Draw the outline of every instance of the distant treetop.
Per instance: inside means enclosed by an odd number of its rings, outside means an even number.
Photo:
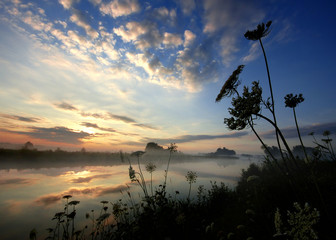
[[[149,151],[159,151],[164,150],[164,148],[156,143],[152,142],[148,142],[150,143],[147,143],[145,150],[146,152]]]
[[[28,150],[34,150],[34,145],[29,141],[27,142],[23,145],[23,149]]]

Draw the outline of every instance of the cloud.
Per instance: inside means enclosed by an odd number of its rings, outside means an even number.
[[[180,4],[182,8],[182,12],[186,15],[190,15],[192,13],[196,6],[195,1],[196,0],[182,0],[184,1],[179,1],[179,5]]]
[[[313,132],[317,135],[321,135],[324,131],[328,130],[332,133],[336,133],[336,122],[331,122],[327,123],[321,123],[308,125],[300,127],[300,132],[301,136],[307,136],[311,133]],[[286,128],[282,128],[281,131],[283,134],[285,138],[297,138],[298,136],[296,127],[290,127]],[[268,132],[261,133],[260,136],[266,138],[274,138],[275,136],[275,132],[273,131],[266,131]]]
[[[65,9],[69,9],[75,4],[73,3],[77,3],[80,1],[78,0],[59,0],[59,2]]]
[[[215,34],[220,36],[221,55],[222,55],[224,64],[229,64],[233,58],[233,54],[239,50],[237,46],[238,37],[242,37],[242,33],[247,30],[246,27],[253,26],[258,23],[264,18],[265,14],[262,9],[262,8],[253,2],[246,0],[241,1],[229,0],[224,1],[220,0],[211,0],[207,1],[204,1],[204,5],[205,15],[204,13],[205,26],[203,30],[204,33],[212,35]]]
[[[88,177],[81,177],[74,179],[71,180],[72,183],[88,183],[92,181],[93,179],[106,178],[111,176],[113,174],[99,174],[101,175],[96,175]]]
[[[113,29],[114,33],[119,36],[126,42],[134,42],[137,48],[143,50],[152,47],[156,47],[160,45],[162,43],[163,37],[160,33],[155,22],[145,20],[141,22],[134,22],[136,21],[129,22],[126,24],[126,28],[123,26],[116,28]]]
[[[52,28],[52,24],[50,23],[45,23],[45,21],[43,17],[40,12],[40,15],[35,14],[31,11],[27,11],[24,13],[22,13],[22,15],[17,17],[20,17],[23,22],[30,26],[35,30],[40,31],[48,31]]]
[[[34,138],[44,139],[49,141],[65,143],[78,144],[82,143],[82,141],[81,140],[90,138],[92,135],[88,133],[84,132],[77,132],[65,127],[54,127],[50,128],[36,127],[30,127],[31,131],[25,131],[27,132],[19,131],[7,131],[10,132],[27,135]]]
[[[94,39],[98,37],[99,35],[99,33],[91,27],[91,26],[86,15],[86,14],[81,11],[76,9],[72,9],[73,13],[70,18],[70,20],[79,26],[83,28],[90,37]]]
[[[166,32],[165,31],[163,38],[163,44],[167,46],[174,46],[176,47],[182,44],[183,42],[180,36],[178,35],[180,34],[174,34]]]
[[[70,104],[65,102],[60,102],[62,103],[55,103],[54,106],[56,106],[58,108],[66,110],[74,111],[78,111],[78,109],[74,106]]]
[[[96,124],[90,123],[88,122],[84,122],[80,124],[83,126],[88,127],[99,129],[101,128]]]
[[[139,123],[135,120],[134,119],[127,116],[113,114],[108,112],[104,113],[97,113],[81,112],[81,115],[84,117],[92,117],[100,119],[109,120],[115,120],[123,122],[128,124],[132,124],[134,126],[155,130],[157,130],[157,128],[153,126],[146,124]],[[106,130],[106,128],[101,128],[97,126],[98,128],[102,130]],[[92,125],[91,125],[92,127],[94,126]],[[90,123],[89,124],[90,126]]]
[[[185,30],[184,35],[184,47],[187,47],[193,43],[196,37],[196,35],[194,33],[189,30]]]
[[[241,59],[245,62],[249,62],[252,61],[257,58],[260,54],[260,51],[258,51],[259,46],[259,42],[253,42],[249,50],[248,55],[247,55]]]
[[[121,134],[123,134],[119,132],[112,128],[106,128],[100,127],[96,124],[91,123],[87,122],[83,122],[82,124],[81,122],[81,125],[86,127],[93,128],[108,132],[113,132]]]
[[[15,115],[4,114],[0,114],[0,117],[6,118],[14,120],[16,120],[24,122],[39,122],[41,119],[33,117],[27,117]]]
[[[149,128],[147,129],[157,130],[157,128],[153,126],[146,124],[139,123],[133,119],[126,116],[111,114],[113,113],[108,113],[109,118],[115,120],[121,121],[126,123],[130,123],[135,126],[142,128]]]
[[[177,60],[175,64],[176,68],[180,70],[184,85],[189,91],[194,92],[200,91],[204,83],[212,81],[217,81],[218,75],[219,63],[215,59],[214,55],[211,49],[214,42],[210,39],[207,41],[203,42],[203,44],[190,48],[186,48],[178,52]]]
[[[140,134],[128,133],[124,133],[116,130],[112,128],[107,128],[101,127],[96,124],[91,123],[87,122],[82,122],[81,125],[86,127],[98,129],[102,131],[108,132],[117,133],[121,135],[132,136],[137,136]]]
[[[127,116],[114,114],[109,112],[101,113],[97,113],[83,112],[83,111],[79,114],[83,117],[92,117],[100,119],[109,120],[116,120],[142,128],[152,129],[153,130],[157,130],[157,128],[153,126],[147,124],[139,123],[134,119]],[[73,111],[80,111],[78,108],[73,105],[66,102],[62,102],[60,103],[54,103],[54,106],[61,109]],[[100,127],[96,124],[89,123],[84,121],[81,125],[98,129],[105,131],[112,132],[117,132],[115,129],[110,128],[106,128]],[[130,135],[128,134],[127,134],[119,132],[118,133],[125,135]],[[129,134],[131,135],[135,135],[133,134]]]
[[[56,20],[55,23],[58,24],[62,25],[64,29],[67,27],[67,22],[59,20]]]
[[[171,138],[145,138],[144,137],[143,142],[157,142],[160,144],[178,143],[182,143],[191,142],[202,140],[209,140],[221,138],[238,138],[243,136],[248,135],[248,132],[242,131],[233,133],[228,134],[212,135],[184,135]]]
[[[109,15],[115,18],[123,16],[126,16],[137,12],[141,9],[139,4],[137,0],[114,0],[108,3],[104,3],[96,0],[95,3],[100,4],[99,10],[105,15]]]
[[[116,28],[113,29],[114,33],[119,36],[126,42],[135,41],[139,36],[144,34],[148,31],[141,23],[137,22],[129,22],[126,24],[126,28],[123,26]]]
[[[155,8],[150,14],[152,18],[155,18],[165,23],[166,24],[168,23],[172,25],[175,25],[176,21],[177,14],[175,9],[172,9],[170,10],[165,7],[161,7],[159,8]]]
[[[54,204],[61,200],[62,196],[63,195],[45,195],[47,196],[43,196],[35,200],[35,203],[39,205],[42,205],[46,207]]]
[[[108,115],[110,118],[111,119],[117,120],[127,123],[135,123],[137,122],[133,119],[126,116],[118,115],[110,113],[108,113]]]
[[[0,179],[0,184],[2,185],[21,184],[27,184],[31,183],[31,180],[30,179],[18,178],[15,178],[11,179]]]
[[[285,18],[280,21],[275,21],[273,25],[275,26],[275,25],[279,26],[279,30],[273,38],[275,41],[283,43],[292,41],[295,35],[296,35],[295,32],[296,31],[290,19]]]

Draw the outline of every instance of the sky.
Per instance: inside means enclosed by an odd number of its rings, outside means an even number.
[[[91,151],[132,151],[144,149],[147,142],[155,142],[163,146],[176,143],[180,151],[188,153],[211,152],[222,146],[240,153],[261,153],[260,143],[251,130],[231,131],[223,124],[223,119],[230,117],[228,110],[232,99],[224,99],[218,103],[214,101],[225,81],[240,64],[246,65],[240,76],[241,85],[237,91],[242,91],[244,85],[251,86],[252,81],[260,81],[265,99],[270,95],[264,59],[258,42],[245,39],[243,34],[248,30],[253,30],[260,23],[272,20],[270,35],[262,39],[267,55],[272,82],[278,124],[292,146],[299,144],[292,109],[285,108],[284,97],[287,93],[303,94],[305,101],[295,108],[305,145],[313,146],[310,132],[315,131],[319,140],[322,132],[329,129],[334,137],[336,129],[335,72],[335,30],[336,19],[334,12],[336,5],[335,1],[245,0],[173,0],[169,1],[111,0],[39,0],[35,1],[3,0],[0,4],[0,136],[1,146],[22,145],[29,140],[36,146],[77,150],[84,147]],[[268,145],[275,145],[273,128],[266,122],[259,119],[255,128]],[[264,108],[263,114],[270,116]]]

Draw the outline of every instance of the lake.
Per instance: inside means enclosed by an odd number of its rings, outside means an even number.
[[[73,196],[70,200],[81,201],[76,207],[76,225],[78,229],[90,224],[84,215],[94,210],[98,217],[102,207],[101,201],[117,202],[120,198],[127,202],[128,197],[124,190],[129,186],[133,198],[138,200],[141,193],[140,187],[129,180],[129,165],[128,161],[116,163],[78,166],[42,167],[22,167],[12,166],[0,167],[0,182],[1,186],[0,199],[0,206],[1,216],[0,223],[1,239],[5,240],[16,239],[28,239],[30,230],[34,228],[38,231],[38,239],[43,239],[48,235],[46,229],[55,227],[56,222],[52,220],[55,213],[63,211],[65,202],[62,196],[69,194]],[[195,199],[199,185],[203,185],[205,189],[210,189],[211,185],[210,181],[222,182],[231,187],[235,186],[242,169],[246,169],[251,162],[259,162],[261,158],[253,157],[239,157],[233,158],[208,158],[202,157],[183,159],[184,158],[172,159],[170,164],[167,181],[167,192],[177,198],[185,198],[189,190],[189,185],[185,177],[188,171],[194,171],[197,175],[197,181],[192,186],[191,198]],[[164,182],[164,176],[167,165],[167,158],[161,159],[148,159],[144,156],[141,160],[141,166],[150,193],[150,175],[145,169],[145,164],[149,161],[153,162],[157,167],[152,176],[153,191]],[[138,171],[137,159],[132,157],[131,162],[134,169]],[[108,205],[110,211],[112,205]],[[177,190],[180,194],[176,195]]]

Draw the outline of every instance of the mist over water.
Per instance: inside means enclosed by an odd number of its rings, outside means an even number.
[[[30,167],[13,162],[11,167],[8,163],[0,165],[0,182],[1,186],[0,199],[0,210],[3,216],[0,220],[0,227],[2,239],[27,239],[30,231],[36,227],[39,239],[44,239],[47,235],[46,228],[54,228],[55,222],[51,220],[56,212],[63,211],[65,202],[62,196],[69,194],[73,196],[70,200],[77,200],[81,202],[76,207],[76,224],[78,229],[90,224],[89,220],[85,219],[85,214],[94,210],[98,215],[101,208],[101,201],[105,200],[113,203],[121,199],[128,201],[128,197],[125,191],[129,185],[132,196],[135,200],[140,200],[142,195],[140,187],[130,181],[128,172],[129,164],[128,159],[123,162],[119,159],[118,161],[97,162],[97,166],[92,162],[88,165],[88,161],[75,161],[76,165],[71,161],[59,161],[57,166],[54,161],[48,166],[48,160],[34,165],[31,161]],[[211,185],[210,181],[223,182],[229,186],[234,186],[239,178],[242,169],[247,167],[250,163],[261,161],[256,157],[235,157],[228,158],[184,157],[172,158],[169,169],[167,181],[167,192],[175,198],[185,198],[188,193],[189,186],[185,177],[188,171],[196,172],[198,177],[196,183],[192,187],[191,197],[195,200],[198,186],[203,185],[205,189],[209,189]],[[150,175],[145,169],[145,165],[149,162],[154,163],[157,167],[153,174],[153,191],[164,182],[164,175],[167,164],[167,156],[156,156],[152,157],[144,155],[141,159],[141,167],[149,190]],[[138,164],[136,158],[129,158],[133,168],[138,171]],[[113,205],[108,204],[109,212]],[[175,195],[177,190],[179,194]]]

